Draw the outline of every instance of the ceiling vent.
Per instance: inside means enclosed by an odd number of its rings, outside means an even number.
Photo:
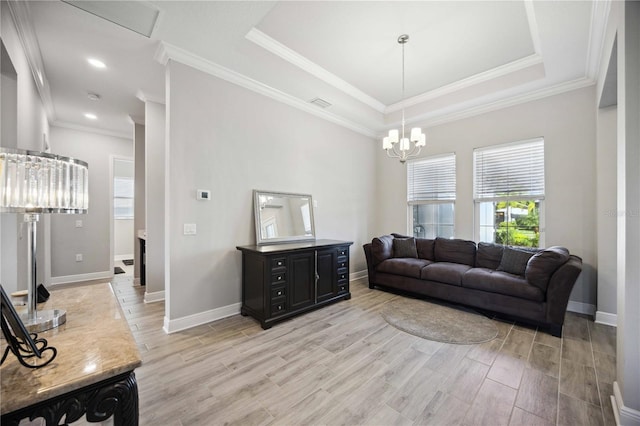
[[[310,103],[320,107],[324,109],[332,105],[328,102],[320,98],[317,98],[317,97],[309,101]]]

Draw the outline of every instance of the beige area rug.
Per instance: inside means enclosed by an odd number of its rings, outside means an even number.
[[[470,310],[456,306],[449,306],[406,297],[399,298],[384,304],[381,313],[384,319],[391,325],[410,334],[430,340],[448,343],[463,344],[476,344],[492,340],[497,336],[498,330],[491,320]]]

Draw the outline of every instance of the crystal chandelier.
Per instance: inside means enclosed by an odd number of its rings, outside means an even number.
[[[390,130],[388,136],[383,138],[383,148],[391,158],[398,158],[402,164],[409,158],[418,155],[422,147],[426,146],[426,137],[418,127],[412,128],[408,138],[405,134],[405,112],[403,103],[402,110],[401,130],[395,129]],[[404,102],[405,90],[405,74],[404,51],[404,45],[409,41],[409,36],[405,34],[398,36],[398,43],[402,45],[402,103]]]

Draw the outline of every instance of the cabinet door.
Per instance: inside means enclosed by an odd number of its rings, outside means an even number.
[[[321,250],[317,251],[317,272],[318,276],[317,289],[317,300],[320,302],[330,298],[337,294],[336,265],[337,254],[335,249],[329,249],[327,250]]]
[[[305,253],[290,255],[288,260],[289,278],[289,300],[292,311],[315,304],[315,253],[311,251]]]

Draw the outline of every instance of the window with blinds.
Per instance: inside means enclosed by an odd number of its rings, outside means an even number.
[[[114,177],[113,193],[114,197],[114,219],[133,219],[134,215],[134,182],[133,178],[127,177]]]
[[[520,197],[529,197],[540,198],[544,196],[545,189],[544,178],[544,139],[538,139],[517,143],[476,149],[474,151],[474,196],[476,200]]]
[[[544,141],[541,137],[532,140],[502,145],[498,145],[474,150],[474,195],[476,218],[476,234],[478,241],[491,242],[508,245],[537,247],[543,244],[543,205],[545,192]]]
[[[414,161],[407,163],[407,198],[409,213],[409,222],[412,226],[412,233],[414,237],[425,238],[434,238],[438,237],[449,238],[454,238],[454,202],[456,198],[456,177],[455,154],[447,154],[442,156],[432,157]]]
[[[428,158],[407,163],[407,189],[408,187],[407,199],[409,203],[425,201],[448,200],[455,200],[456,196],[456,179],[455,154],[448,154],[441,156]]]

